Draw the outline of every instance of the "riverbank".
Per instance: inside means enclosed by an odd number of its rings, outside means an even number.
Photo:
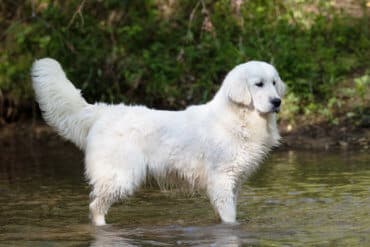
[[[357,125],[345,121],[337,125],[333,125],[328,123],[324,123],[308,124],[293,128],[283,122],[279,126],[282,137],[282,144],[278,150],[285,150],[289,149],[302,150],[329,151],[336,150],[366,150],[370,149],[370,127],[365,119],[364,122]],[[62,140],[50,127],[40,120],[29,120],[8,124],[4,124],[0,126],[0,147],[12,145],[18,142],[30,142],[30,141],[46,143],[51,145]]]
[[[290,149],[315,150],[326,151],[338,149],[347,150],[368,150],[370,147],[370,130],[369,126],[359,126],[342,124],[340,125],[331,125],[327,123],[321,123],[314,125],[306,125],[295,129],[291,131],[282,131],[281,133],[283,140],[282,149]]]

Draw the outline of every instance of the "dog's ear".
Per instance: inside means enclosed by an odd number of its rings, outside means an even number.
[[[286,90],[286,86],[284,82],[279,78],[277,81],[276,87],[278,95],[282,98],[285,94]]]
[[[247,106],[250,104],[252,99],[249,90],[247,82],[242,80],[231,80],[233,81],[228,81],[225,86],[226,86],[226,95],[230,101],[234,102],[234,103],[243,105]]]

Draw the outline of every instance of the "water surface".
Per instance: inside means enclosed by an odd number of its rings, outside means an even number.
[[[220,225],[207,199],[201,195],[188,196],[172,191],[161,192],[154,188],[145,189],[127,201],[113,205],[107,218],[109,225],[97,228],[90,225],[88,217],[89,189],[83,175],[83,155],[73,146],[61,141],[46,143],[41,143],[28,140],[16,142],[0,147],[0,246],[175,246],[342,246],[370,246],[370,154],[365,152],[350,152],[320,153],[287,151],[283,152],[274,152],[255,174],[243,185],[238,205],[238,225]]]

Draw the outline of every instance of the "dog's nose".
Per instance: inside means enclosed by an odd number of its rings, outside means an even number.
[[[272,98],[274,99],[270,99],[272,100],[270,101],[275,108],[276,106],[276,108],[280,106],[281,102],[281,99],[277,98]]]

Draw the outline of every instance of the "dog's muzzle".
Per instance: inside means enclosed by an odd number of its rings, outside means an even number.
[[[280,111],[281,99],[279,98],[274,98],[270,100],[270,103],[273,105],[272,110],[273,112],[278,113]]]

